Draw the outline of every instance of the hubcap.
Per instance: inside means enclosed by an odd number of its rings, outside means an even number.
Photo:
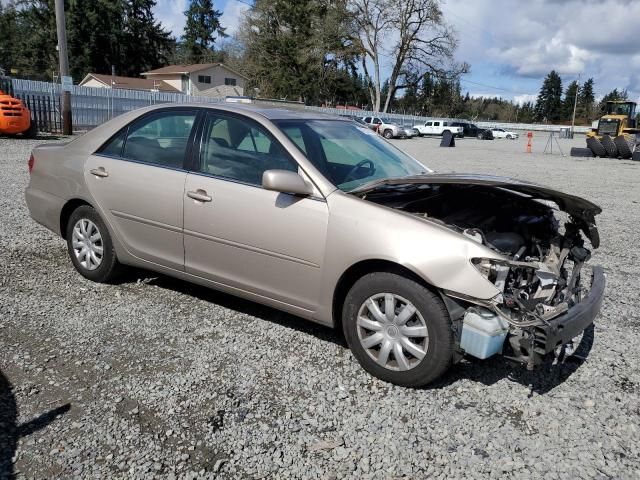
[[[409,370],[417,366],[425,356],[428,348],[428,330],[423,317],[413,304],[399,295],[388,293],[382,293],[371,296],[363,303],[358,312],[357,321],[358,337],[361,345],[369,356],[379,365],[387,369],[397,371],[404,371]]]
[[[103,241],[100,232],[95,224],[89,219],[84,218],[79,220],[73,227],[72,240],[72,245],[73,251],[78,261],[82,267],[88,270],[96,270],[100,265],[103,258]]]

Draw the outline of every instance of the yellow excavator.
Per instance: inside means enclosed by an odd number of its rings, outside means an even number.
[[[636,103],[629,101],[607,101],[606,106],[606,114],[600,118],[591,130],[586,135],[587,149],[579,148],[572,148],[571,156],[591,156],[629,159],[633,157],[634,161],[640,154],[639,137],[635,136],[640,133],[636,120]]]

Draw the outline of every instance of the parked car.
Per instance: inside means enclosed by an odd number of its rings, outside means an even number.
[[[458,136],[462,139],[464,136],[473,137],[477,137],[481,130],[475,124],[467,122],[460,121],[451,122],[451,126],[458,126],[463,128],[463,134]]]
[[[484,358],[501,353],[532,368],[554,353],[563,353],[599,313],[606,281],[601,267],[586,271],[591,249],[599,246],[594,217],[602,210],[590,201],[525,181],[482,175],[436,174],[377,135],[351,121],[310,112],[224,104],[207,105],[157,105],[124,113],[69,143],[37,145],[28,161],[30,177],[25,196],[31,217],[66,240],[69,258],[80,275],[97,282],[112,282],[126,265],[144,268],[244,297],[322,324],[341,328],[356,359],[371,374],[398,385],[417,386],[433,381],[465,355]],[[561,230],[551,201],[568,217]],[[256,338],[255,349],[273,348],[264,339]],[[90,303],[91,290],[82,297]]]
[[[415,125],[414,126],[419,132],[420,136],[429,135],[433,135],[440,136],[449,131],[455,136],[459,137],[464,134],[463,128],[459,126],[454,126],[451,122],[444,120],[429,120],[424,123]]]
[[[403,138],[412,138],[418,136],[419,136],[419,134],[418,130],[411,126],[403,125],[404,126],[400,126],[403,128],[404,132]]]
[[[477,138],[481,140],[494,140],[494,137],[491,129],[486,129],[482,131],[478,134]]]
[[[376,131],[386,138],[388,139],[402,137],[406,136],[406,131],[399,125],[386,118],[378,117],[370,117],[368,116],[361,119],[372,129]]]
[[[520,136],[516,133],[511,131],[507,131],[503,129],[499,128],[492,128],[491,131],[494,138],[516,139]]]

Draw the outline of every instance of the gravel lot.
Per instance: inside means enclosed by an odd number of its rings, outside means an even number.
[[[582,351],[587,360],[529,372],[496,359],[461,362],[436,386],[417,390],[394,387],[370,377],[356,364],[339,333],[252,303],[150,273],[133,274],[118,286],[89,283],[72,269],[63,241],[30,220],[22,193],[27,181],[26,160],[36,141],[0,139],[0,478],[17,477],[322,478],[640,478],[640,316],[637,309],[640,284],[640,194],[640,163],[543,155],[545,137],[534,138],[534,154],[525,154],[526,137],[516,141],[461,139],[453,149],[438,148],[438,139],[409,139],[395,143],[438,171],[485,172],[525,178],[585,196],[604,207],[598,219],[603,243],[591,262],[604,265],[608,276],[607,296],[593,336],[586,336]],[[570,141],[562,141],[567,154]]]

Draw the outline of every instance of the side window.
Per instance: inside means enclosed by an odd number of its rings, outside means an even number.
[[[363,120],[367,123],[371,123],[371,117],[367,117]]]
[[[102,146],[97,152],[101,154],[111,156],[120,157],[122,152],[122,148],[126,134],[126,127],[125,127]]]
[[[433,126],[436,127],[440,126],[440,122],[436,121],[437,122],[433,122]]]
[[[241,119],[234,117],[215,114],[209,114],[203,134],[200,170],[205,173],[253,185],[261,185],[264,171],[272,169],[282,169],[298,172],[297,165],[275,139],[261,126],[247,119]]]
[[[443,122],[443,126],[448,126],[448,122]]]
[[[430,127],[431,125],[432,127],[432,122],[428,121],[430,122],[426,122],[425,125],[426,126]]]
[[[132,160],[162,166],[174,168],[183,168],[188,141],[196,116],[195,112],[166,112],[143,119],[131,125],[124,147],[123,157]]]
[[[378,118],[377,117],[373,119],[373,123],[376,124],[380,124],[383,122]]]

